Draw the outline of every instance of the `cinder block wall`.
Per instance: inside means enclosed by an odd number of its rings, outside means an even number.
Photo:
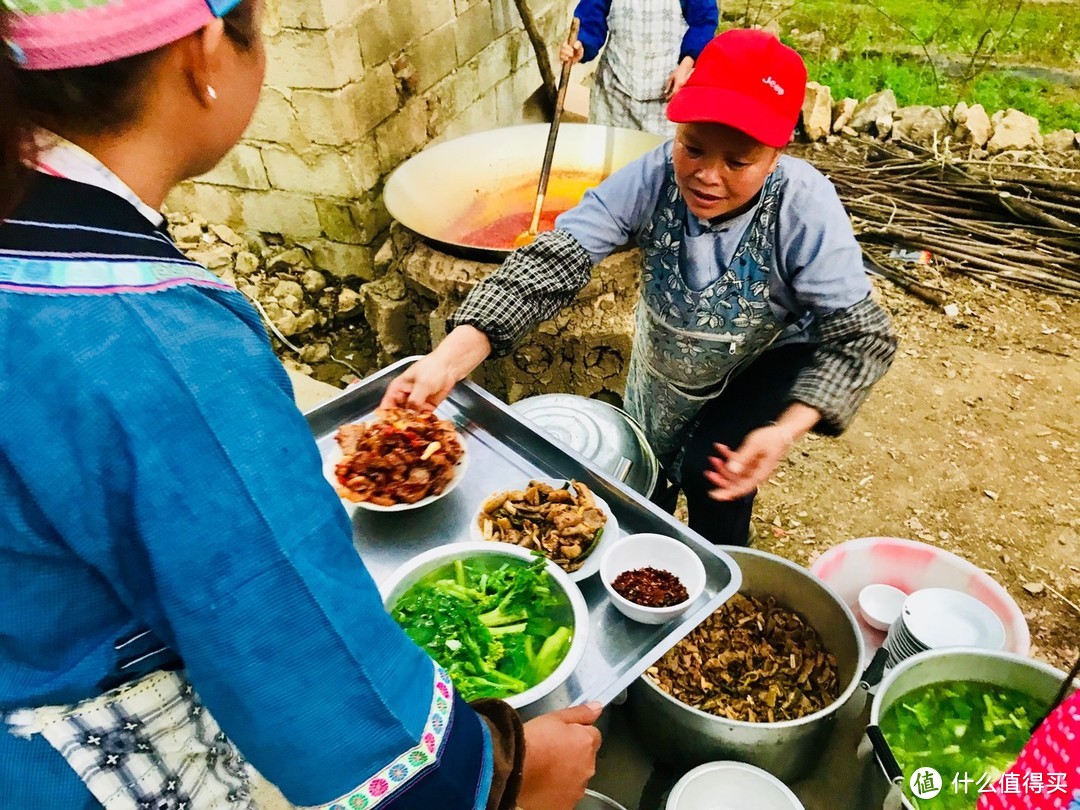
[[[374,254],[389,229],[389,218],[381,201],[382,184],[388,172],[431,141],[518,122],[524,100],[541,85],[535,57],[513,0],[267,0],[264,27],[267,45],[267,78],[260,106],[243,140],[213,172],[181,186],[168,201],[171,209],[192,212],[245,233],[277,234],[308,249],[316,268],[342,279],[371,280]],[[564,32],[566,4],[558,0],[527,0],[553,53]]]

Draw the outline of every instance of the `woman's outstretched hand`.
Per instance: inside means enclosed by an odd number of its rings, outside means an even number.
[[[418,410],[432,410],[445,399],[456,384],[470,374],[491,352],[491,343],[483,332],[470,325],[462,325],[455,328],[437,348],[411,365],[389,385],[380,404],[380,408],[406,407]]]
[[[793,402],[775,421],[748,433],[738,448],[733,450],[725,444],[715,443],[716,454],[709,457],[705,477],[715,487],[708,493],[710,498],[719,501],[731,501],[750,494],[769,479],[782,459],[795,442],[819,422],[822,414],[814,408],[801,402]]]
[[[572,810],[583,796],[586,788],[595,771],[595,760],[601,741],[601,734],[593,725],[603,711],[599,703],[588,703],[544,714],[524,724],[526,747],[522,783],[517,802],[521,810]]]
[[[713,444],[717,454],[708,459],[710,468],[703,474],[716,487],[709,492],[709,497],[718,501],[731,501],[752,493],[770,477],[790,446],[792,441],[786,430],[776,425],[770,425],[749,433],[736,451],[723,444]]]

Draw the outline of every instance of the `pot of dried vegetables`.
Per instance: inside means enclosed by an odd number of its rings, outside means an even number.
[[[630,688],[630,711],[637,732],[662,759],[683,768],[710,761],[733,759],[753,764],[790,783],[811,770],[826,746],[838,712],[858,689],[864,650],[855,617],[835,592],[805,569],[778,556],[749,549],[725,548],[743,572],[741,590],[668,652]]]

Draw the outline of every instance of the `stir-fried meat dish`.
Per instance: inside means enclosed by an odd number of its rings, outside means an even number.
[[[719,716],[747,722],[774,722],[797,719],[830,706],[839,696],[838,666],[834,655],[824,647],[817,632],[798,615],[777,605],[772,597],[762,599],[737,593],[660,659],[646,674],[663,690],[687,705]]]
[[[426,497],[440,494],[454,477],[454,466],[463,456],[464,450],[453,425],[429,412],[418,412],[395,408],[378,411],[374,421],[342,426],[335,437],[345,457],[335,467],[339,495],[347,500],[385,506],[416,502]]]
[[[526,489],[498,493],[484,502],[479,520],[479,527],[484,539],[510,543],[542,552],[567,572],[573,572],[582,566],[586,558],[599,542],[608,516],[597,507],[592,493],[584,484],[571,480],[561,489],[533,480]]]

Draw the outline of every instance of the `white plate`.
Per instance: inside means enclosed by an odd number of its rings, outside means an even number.
[[[458,438],[463,450],[462,456],[455,465],[453,476],[440,494],[428,496],[413,503],[401,503],[390,506],[383,506],[365,502],[357,502],[344,498],[340,498],[342,505],[351,516],[357,508],[378,512],[396,512],[412,510],[426,506],[445,496],[455,489],[464,476],[469,461],[468,445],[464,436],[459,431]],[[336,440],[332,438],[323,463],[323,475],[337,491],[339,485],[334,469],[344,456]]]
[[[1002,649],[1005,642],[1005,629],[1001,621],[990,608],[974,597],[961,592],[945,588],[927,588],[916,591],[905,600],[903,611],[903,624],[915,641],[933,649],[956,646],[977,647],[994,650]]]
[[[620,536],[618,523],[608,504],[590,487],[597,507],[606,515],[606,520],[600,540],[591,551],[582,566],[568,575],[572,581],[579,582],[593,575],[599,571],[602,552],[612,542]],[[484,504],[499,491],[526,490],[529,481],[533,480],[546,483],[555,488],[561,487],[569,480],[564,478],[536,477],[524,480],[519,486],[511,486],[491,493],[485,497],[471,518],[471,536],[477,540],[484,540],[479,524]]]

